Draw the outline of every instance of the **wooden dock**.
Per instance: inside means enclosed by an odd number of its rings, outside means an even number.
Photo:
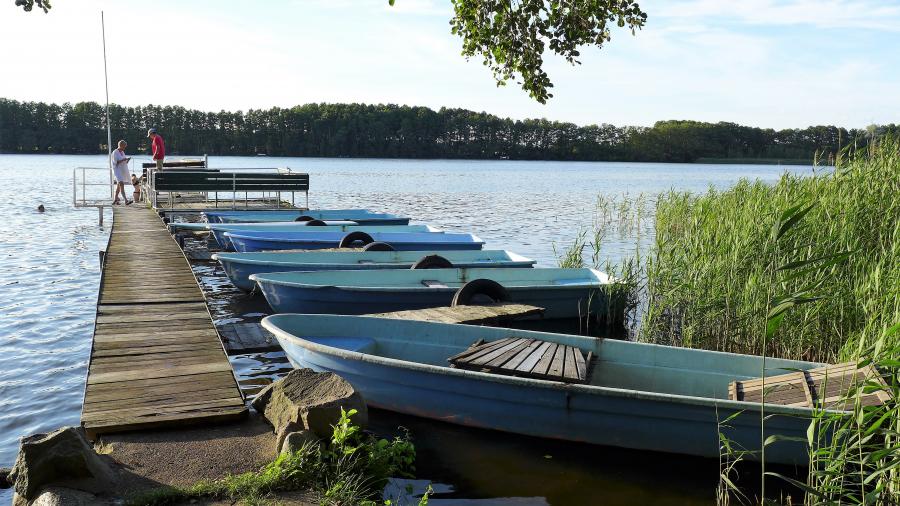
[[[499,326],[507,322],[544,313],[542,308],[527,305],[507,303],[471,306],[443,307],[366,315],[378,317],[476,325]],[[244,322],[221,325],[217,328],[229,355],[247,353],[280,351],[281,347],[273,335],[263,328],[260,323]]]
[[[440,307],[366,315],[375,317],[416,320],[445,323],[497,326],[505,322],[543,314],[544,309],[539,307],[521,304],[507,303],[447,307]]]
[[[85,390],[81,422],[91,438],[100,433],[235,419],[246,414],[245,403],[197,282],[183,253],[169,233],[157,213],[145,207],[134,205],[129,207],[115,207],[112,229],[103,264],[93,340]]]

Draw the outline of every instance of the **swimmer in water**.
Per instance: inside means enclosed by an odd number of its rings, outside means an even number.
[[[45,208],[43,204],[41,204],[37,207],[37,211],[41,213],[45,212]]]

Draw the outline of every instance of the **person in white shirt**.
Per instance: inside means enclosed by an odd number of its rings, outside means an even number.
[[[124,184],[131,181],[130,172],[128,166],[130,158],[125,155],[125,150],[127,143],[123,140],[119,140],[117,149],[112,152],[112,157],[116,182],[115,198],[112,205],[119,205],[119,194],[121,193],[126,205],[130,205],[132,201],[127,199],[124,189]]]

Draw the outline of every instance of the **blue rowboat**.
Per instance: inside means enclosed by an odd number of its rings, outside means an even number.
[[[276,272],[288,272],[334,270],[404,269],[408,269],[425,257],[432,255],[439,255],[449,261],[455,267],[504,267],[528,268],[534,265],[535,261],[507,251],[499,250],[484,250],[482,251],[444,251],[440,252],[418,251],[381,251],[277,252],[217,253],[211,257],[220,262],[226,274],[235,286],[246,291],[252,290],[257,284],[249,280],[249,275]]]
[[[274,334],[294,367],[333,372],[348,380],[371,406],[462,425],[556,439],[715,458],[719,456],[719,430],[741,448],[760,450],[760,404],[728,400],[728,382],[760,376],[763,365],[760,357],[560,334],[392,319],[323,315],[280,314],[265,318],[261,325]],[[464,351],[479,338],[489,342],[511,337],[523,337],[563,344],[592,352],[597,359],[586,385],[495,374],[448,367],[447,357]],[[805,441],[811,409],[766,404],[765,436],[781,435],[800,439],[777,441],[766,446],[767,463],[806,464],[807,457]],[[814,368],[823,364],[766,358],[767,375]],[[737,415],[721,428],[718,423],[733,415]]]
[[[541,268],[531,269],[452,268],[443,269],[289,272],[251,275],[249,279],[256,282],[270,305],[278,313],[348,314],[352,315],[449,306],[455,294],[466,282],[477,279],[488,279],[496,282],[506,289],[510,302],[532,305],[544,308],[544,319],[572,318],[605,312],[608,292],[602,288],[615,284],[605,273],[592,269]]]
[[[484,243],[480,238],[471,234],[423,232],[382,232],[383,227],[356,227],[347,232],[327,232],[308,231],[304,233],[290,232],[238,231],[224,233],[225,239],[235,251],[246,252],[280,250],[307,250],[337,248],[347,235],[356,231],[365,232],[373,241],[388,243],[396,250],[402,251],[457,250],[481,250]],[[320,229],[325,227],[313,227]]]
[[[225,224],[205,223],[177,223],[168,225],[172,231],[210,231],[216,241],[223,249],[230,250],[234,249],[224,234],[228,232],[247,232],[251,231],[308,233],[313,232],[337,232],[346,233],[354,231],[371,232],[418,232],[441,233],[440,229],[427,225],[366,226],[353,224],[310,226],[305,222],[265,222],[261,223],[229,223]]]
[[[282,210],[208,211],[204,213],[209,223],[229,223],[252,222],[281,221],[294,221],[298,219],[312,218],[316,220],[335,221],[352,221],[364,225],[408,225],[410,218],[384,213],[377,213],[364,209],[334,209],[332,210]]]

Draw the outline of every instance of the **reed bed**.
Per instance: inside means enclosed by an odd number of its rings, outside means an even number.
[[[635,256],[605,269],[622,279],[630,300],[634,338],[647,342],[822,362],[854,361],[860,365],[874,364],[886,383],[869,382],[847,393],[845,412],[818,406],[813,410],[807,437],[809,459],[806,476],[783,476],[766,468],[762,431],[759,451],[748,452],[736,447],[721,433],[721,476],[716,495],[718,504],[858,504],[884,506],[900,504],[900,329],[900,138],[883,138],[861,150],[847,149],[839,155],[833,168],[822,168],[811,176],[784,175],[775,185],[744,181],[723,192],[711,188],[703,195],[675,192],[660,195],[651,211],[646,206],[647,198],[600,199],[592,230],[583,231],[559,257],[561,266],[603,266],[599,256],[605,240],[615,233],[635,236]],[[761,462],[760,490],[742,490],[737,483],[737,469],[749,453]],[[772,498],[766,496],[766,477],[786,481],[797,487],[801,496]],[[891,400],[875,407],[862,404],[861,397],[876,389],[886,390]],[[641,236],[651,218],[656,222],[651,241]]]
[[[846,394],[847,411],[819,405],[813,411],[807,438],[809,457],[806,479],[780,475],[765,468],[765,447],[773,441],[760,439],[760,451],[753,454],[762,461],[759,497],[750,498],[731,478],[744,454],[720,436],[723,457],[717,503],[771,503],[900,505],[900,386],[900,204],[900,139],[885,138],[861,151],[847,150],[838,157],[834,169],[803,177],[786,175],[775,185],[744,181],[726,191],[709,190],[703,195],[669,192],[657,200],[655,238],[643,266],[643,292],[647,298],[638,338],[656,343],[823,362],[853,361],[862,366],[874,363],[886,383],[872,381]],[[766,498],[766,476],[790,482],[800,490],[803,498]],[[890,400],[879,406],[862,405],[862,395],[876,389],[886,390]]]
[[[900,320],[900,141],[887,137],[863,150],[842,152],[833,169],[823,169],[812,176],[785,175],[774,185],[745,181],[726,191],[711,189],[701,195],[673,192],[659,196],[655,213],[655,238],[643,265],[647,300],[639,334],[641,340],[664,344],[826,362],[849,359],[882,339],[884,330]],[[791,309],[771,339],[760,339],[773,298],[780,293],[791,293],[814,285],[818,299]],[[771,225],[784,210],[811,205],[790,235],[774,239]],[[900,337],[896,336],[883,346],[893,346]],[[829,261],[844,252],[840,261]]]

